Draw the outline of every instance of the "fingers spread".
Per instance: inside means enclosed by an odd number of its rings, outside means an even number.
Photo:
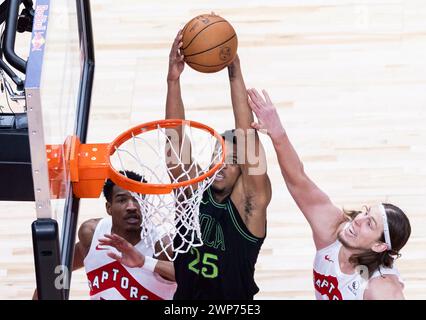
[[[257,98],[253,91],[253,89],[248,89],[247,91],[249,96],[254,103],[256,103]]]
[[[116,247],[120,245],[123,240],[124,242],[124,239],[115,234],[110,235],[106,234],[104,235],[106,239],[102,239],[98,240],[107,243],[112,246]]]
[[[264,102],[260,97],[260,99],[252,92],[250,93],[249,94],[249,98],[248,100],[252,102],[256,108],[256,109],[260,110],[263,106]]]
[[[263,100],[261,96],[258,91],[254,88],[251,89],[251,90],[254,96],[258,99],[262,101]]]
[[[109,251],[108,253],[107,251],[107,254],[109,257],[118,261],[121,262],[122,257],[119,255],[113,252]]]
[[[266,90],[264,89],[263,88],[262,92],[265,98],[267,103],[272,104],[272,102]]]
[[[255,112],[256,116],[259,110],[259,108],[251,99],[250,97],[248,100],[248,103],[250,107],[250,108]]]
[[[121,241],[126,241],[125,239],[120,236],[116,234],[112,234],[112,239],[118,241],[123,242]]]
[[[113,241],[109,239],[103,238],[101,238],[98,240],[99,244],[104,245],[111,245]]]

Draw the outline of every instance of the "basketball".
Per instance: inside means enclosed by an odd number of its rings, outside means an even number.
[[[191,19],[185,26],[182,32],[183,38],[182,52],[185,58],[185,62],[192,68],[200,72],[207,73],[213,73],[221,70],[231,63],[236,54],[238,43],[237,36],[234,29],[230,23],[220,16],[212,14],[203,14]]]

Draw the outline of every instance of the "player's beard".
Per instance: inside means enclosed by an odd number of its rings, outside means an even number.
[[[359,248],[354,246],[350,244],[341,236],[341,232],[345,232],[343,231],[342,231],[338,234],[337,238],[342,245],[347,249],[351,249],[358,250]]]
[[[214,183],[213,183],[210,188],[211,188],[212,192],[218,194],[220,194],[224,192],[226,188],[224,187],[220,188],[216,187]]]

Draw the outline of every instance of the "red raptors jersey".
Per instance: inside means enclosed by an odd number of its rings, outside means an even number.
[[[94,300],[164,300],[172,300],[176,287],[176,283],[165,279],[155,273],[139,268],[130,268],[123,265],[107,255],[107,251],[112,251],[117,252],[115,248],[109,247],[99,247],[98,238],[103,238],[105,234],[111,234],[112,220],[110,216],[99,221],[95,231],[89,251],[84,261],[84,265],[86,271],[90,289],[90,297]],[[153,257],[153,251],[151,247],[146,245],[142,239],[135,247],[139,251],[146,256]]]
[[[376,270],[370,278],[368,278],[368,269],[360,267],[363,272],[363,277],[357,272],[350,274],[346,274],[341,271],[338,259],[339,252],[342,245],[338,240],[331,245],[318,251],[317,251],[314,262],[314,268],[313,272],[315,292],[316,298],[319,300],[363,300],[363,295],[369,280],[378,277],[382,274],[389,274],[396,275],[401,283],[403,286],[403,284],[398,271],[395,267],[391,268],[380,267],[380,271]]]

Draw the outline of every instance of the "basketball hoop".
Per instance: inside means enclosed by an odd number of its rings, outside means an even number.
[[[202,245],[199,218],[199,206],[204,192],[212,183],[216,174],[223,164],[225,156],[225,141],[215,130],[199,122],[177,119],[168,119],[141,124],[124,132],[108,144],[81,144],[78,138],[74,136],[68,138],[63,146],[47,145],[47,155],[52,193],[53,197],[62,197],[61,190],[56,190],[58,173],[69,170],[69,175],[72,182],[74,195],[79,198],[96,198],[100,196],[105,180],[109,178],[117,185],[131,192],[140,205],[142,216],[142,239],[154,249],[155,256],[165,253],[170,260],[174,260],[179,253],[186,252],[192,247]],[[133,180],[124,175],[127,170],[134,171],[142,175],[146,182]],[[158,242],[161,248],[155,247]],[[177,130],[181,130],[180,136]]]

